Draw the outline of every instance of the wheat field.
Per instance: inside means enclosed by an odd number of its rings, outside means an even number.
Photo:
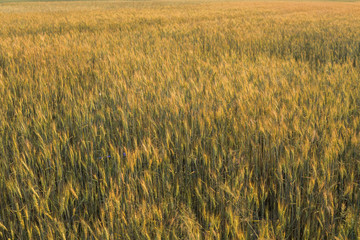
[[[110,2],[95,2],[0,3],[0,239],[306,239],[360,239],[360,4],[332,2],[225,2],[177,1]]]

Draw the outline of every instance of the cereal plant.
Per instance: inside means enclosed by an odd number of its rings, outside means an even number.
[[[276,239],[359,239],[360,234],[360,4],[327,2],[203,2],[199,1],[169,2],[103,2],[82,2],[0,3],[0,239]]]

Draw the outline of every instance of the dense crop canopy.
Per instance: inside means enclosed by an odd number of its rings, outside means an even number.
[[[356,3],[263,3],[127,2],[76,2],[72,3],[36,3],[0,4],[0,239],[276,239],[356,239],[360,237],[360,89],[359,85],[360,43],[360,5]]]

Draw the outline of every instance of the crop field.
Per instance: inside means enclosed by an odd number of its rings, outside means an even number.
[[[0,239],[313,239],[360,239],[360,4],[333,2],[227,2],[175,1],[82,2],[0,3]]]

